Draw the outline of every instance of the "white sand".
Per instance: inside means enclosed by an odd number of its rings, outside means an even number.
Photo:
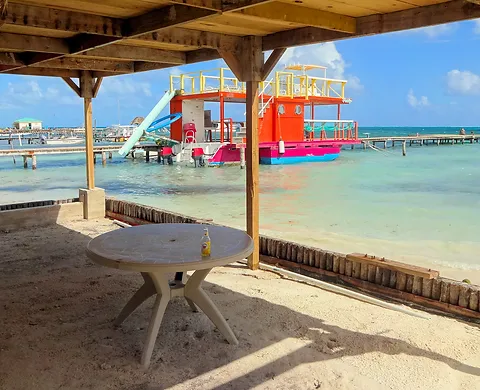
[[[137,390],[188,389],[480,389],[480,328],[476,325],[432,315],[430,320],[422,320],[323,291],[317,288],[283,279],[274,274],[261,271],[253,272],[238,265],[217,269],[208,276],[205,288],[228,320],[241,343],[237,346],[227,344],[203,313],[192,313],[183,299],[174,300],[168,307],[155,348],[150,369],[142,369],[139,362],[152,302],[148,301],[117,330],[112,327],[112,320],[141,282],[139,275],[104,268],[91,264],[84,255],[84,247],[89,238],[115,227],[109,221],[103,220],[96,223],[81,221],[48,228],[0,234],[3,255],[0,259],[0,389],[130,389]]]

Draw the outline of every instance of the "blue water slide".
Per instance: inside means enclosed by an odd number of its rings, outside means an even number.
[[[171,114],[158,119],[151,123],[151,125],[146,130],[147,133],[154,132],[158,130],[162,129],[169,125],[173,123],[182,117],[182,113],[174,113],[176,114]]]
[[[145,130],[147,130],[157,117],[160,113],[167,105],[175,95],[175,90],[170,92],[166,92],[165,94],[150,112],[140,125],[136,128],[132,134],[119,151],[118,153],[123,157],[125,157],[140,139],[143,135]]]

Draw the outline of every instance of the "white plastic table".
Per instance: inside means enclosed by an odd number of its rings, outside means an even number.
[[[86,251],[88,257],[96,263],[113,268],[140,272],[144,280],[143,284],[127,303],[115,321],[115,325],[119,326],[133,311],[149,297],[156,294],[156,298],[147,333],[146,341],[141,360],[142,365],[149,366],[154,346],[165,310],[171,298],[181,296],[185,298],[192,310],[197,311],[197,306],[211,319],[230,344],[238,344],[236,337],[215,305],[201,287],[201,284],[213,267],[225,265],[243,259],[253,252],[253,241],[245,232],[227,227],[196,224],[149,224],[112,231],[95,238],[88,243]],[[208,227],[211,240],[211,256],[201,257],[201,241],[205,227]],[[167,275],[173,272],[181,273],[192,270],[196,271],[189,278],[185,277],[169,282]]]

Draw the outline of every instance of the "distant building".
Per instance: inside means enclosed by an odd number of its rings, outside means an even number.
[[[132,120],[131,125],[139,125],[143,122],[144,118],[145,117],[136,117]]]
[[[41,130],[42,128],[42,121],[37,119],[31,118],[22,118],[15,121],[14,121],[13,125],[15,129],[24,130]]]

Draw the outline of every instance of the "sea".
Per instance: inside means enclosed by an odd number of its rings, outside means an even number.
[[[260,166],[260,225],[261,233],[344,253],[356,252],[373,254],[399,261],[446,270],[447,274],[468,278],[480,274],[480,144],[467,143],[462,145],[435,145],[407,147],[407,156],[402,156],[401,144],[385,149],[344,149],[335,162],[276,166]],[[108,195],[193,216],[212,219],[216,222],[240,228],[245,228],[245,171],[238,167],[206,168],[161,165],[156,163],[122,158],[114,153],[114,157],[104,166],[97,162],[95,170],[96,186],[106,189]],[[0,157],[0,204],[37,200],[72,198],[78,196],[78,188],[85,186],[85,155],[40,155],[37,160],[38,170],[24,169],[21,158]],[[360,136],[390,136],[416,134],[458,134],[460,128],[360,127]],[[480,134],[480,129],[465,128],[468,135],[472,131]],[[5,142],[1,141],[0,148],[11,148]],[[18,140],[13,147],[19,148]]]

